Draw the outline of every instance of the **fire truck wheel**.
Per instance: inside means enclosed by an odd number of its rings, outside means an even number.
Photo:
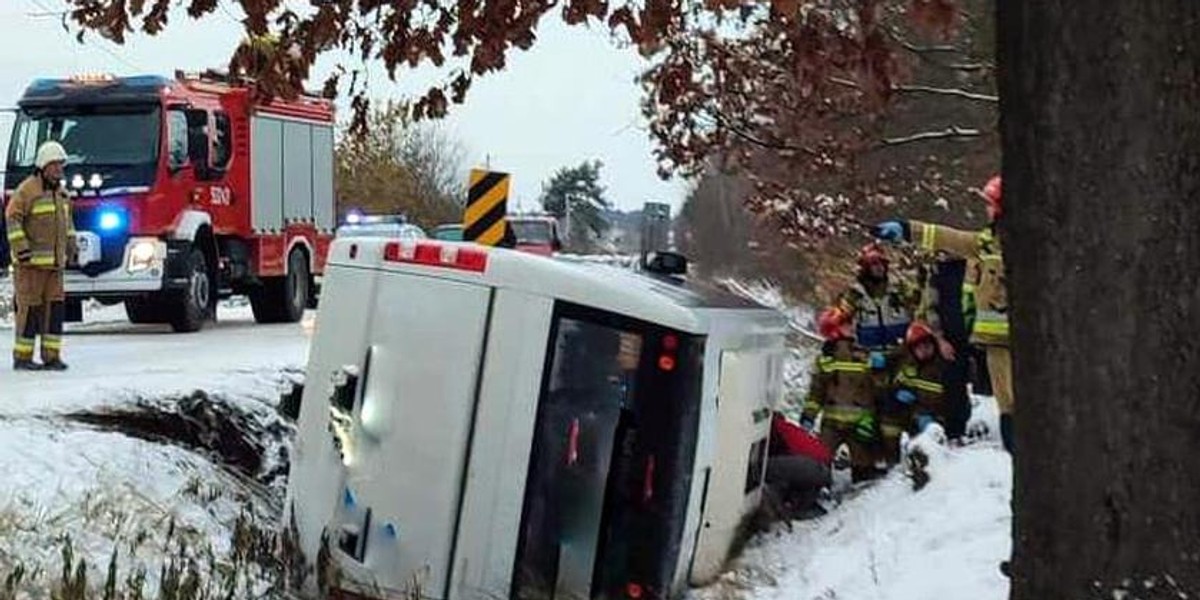
[[[300,320],[309,301],[311,281],[306,257],[301,251],[293,250],[288,257],[288,271],[286,276],[265,279],[262,286],[250,294],[251,305],[256,321],[260,323],[292,323]]]
[[[200,330],[203,326],[207,315],[212,287],[208,271],[207,262],[203,253],[199,248],[192,248],[188,257],[189,282],[186,289],[174,299],[170,308],[170,323],[175,332],[194,332]]]

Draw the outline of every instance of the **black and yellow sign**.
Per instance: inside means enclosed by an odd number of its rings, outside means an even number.
[[[510,180],[510,174],[474,169],[470,173],[468,197],[463,220],[463,239],[488,246],[510,245],[512,237],[509,233],[506,217]]]

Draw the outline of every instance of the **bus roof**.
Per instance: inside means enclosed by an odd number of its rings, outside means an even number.
[[[614,266],[564,261],[512,250],[430,240],[397,242],[458,248],[471,248],[487,253],[486,265],[481,272],[469,272],[446,267],[394,262],[384,260],[384,250],[389,241],[381,239],[363,240],[335,240],[329,259],[332,265],[377,268],[477,283],[504,289],[514,289],[655,323],[691,333],[705,333],[714,310],[727,314],[731,311],[753,314],[754,320],[775,323],[781,328],[786,326],[786,319],[777,311],[713,286],[690,282],[673,281]],[[353,253],[356,258],[350,258],[352,246],[356,246]]]

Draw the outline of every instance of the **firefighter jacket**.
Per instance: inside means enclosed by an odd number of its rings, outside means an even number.
[[[889,283],[881,289],[873,290],[860,281],[851,286],[839,299],[838,306],[852,317],[855,324],[856,339],[859,346],[873,350],[885,350],[897,346],[903,339],[912,320],[920,298],[920,290],[910,290],[902,286]]]
[[[876,387],[865,354],[854,347],[848,339],[835,342],[828,342],[817,361],[803,415],[807,419],[814,420],[819,413],[824,413],[823,422],[851,428],[862,416],[873,413]]]
[[[26,267],[54,270],[62,269],[75,259],[75,249],[74,228],[70,200],[63,190],[46,190],[41,177],[35,174],[25,179],[16,189],[6,208],[7,237],[14,263]],[[28,252],[28,262],[20,261],[21,257]]]
[[[944,423],[945,419],[944,391],[942,380],[945,363],[941,357],[936,355],[930,360],[923,363],[917,361],[906,349],[895,358],[895,366],[889,392],[889,396],[902,389],[908,390],[917,397],[912,406],[912,414],[916,416],[924,414],[931,416]]]
[[[1000,242],[991,227],[975,233],[960,230],[940,225],[911,221],[909,224],[911,239],[923,249],[943,252],[976,261],[975,275],[969,275],[967,283],[973,286],[975,311],[970,342],[983,346],[992,345],[1008,346],[1009,333],[1007,292],[1005,286],[1003,257]]]

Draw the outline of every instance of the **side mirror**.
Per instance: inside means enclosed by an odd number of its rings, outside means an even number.
[[[554,252],[561,252],[563,248],[563,242],[558,238],[556,237],[551,240],[551,247]]]

